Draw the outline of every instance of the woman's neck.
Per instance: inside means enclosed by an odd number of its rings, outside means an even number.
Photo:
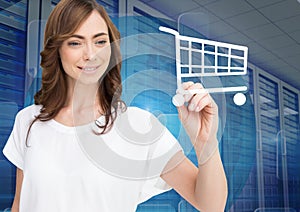
[[[86,124],[91,122],[95,120],[101,116],[102,112],[101,107],[99,101],[98,84],[89,85],[78,83],[69,83],[68,97],[64,108],[62,108],[58,115],[54,118],[58,121],[66,125],[72,126],[72,125],[76,126]]]
[[[74,110],[87,108],[92,106],[99,105],[99,96],[98,92],[99,84],[85,84],[78,82],[74,82],[73,80],[69,80],[68,92],[67,103],[66,101],[66,106],[72,106]]]

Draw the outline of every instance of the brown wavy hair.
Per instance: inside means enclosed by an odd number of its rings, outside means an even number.
[[[110,129],[116,117],[117,110],[118,112],[120,108],[125,108],[125,104],[120,98],[122,90],[121,81],[121,65],[120,40],[120,33],[109,17],[105,9],[94,0],[61,0],[51,13],[47,22],[44,35],[44,48],[40,55],[41,55],[42,81],[41,89],[34,95],[34,104],[43,106],[41,107],[40,114],[36,116],[30,126],[27,134],[26,143],[30,129],[35,121],[47,121],[53,119],[63,107],[65,105],[67,98],[67,79],[66,74],[63,69],[59,54],[59,49],[64,41],[69,38],[76,31],[83,21],[85,21],[94,10],[98,11],[101,17],[103,18],[107,25],[111,46],[111,58],[107,69],[100,80],[98,91],[101,95],[98,95],[101,108],[103,111],[106,118],[105,125],[96,123],[98,127],[101,128],[103,133]]]

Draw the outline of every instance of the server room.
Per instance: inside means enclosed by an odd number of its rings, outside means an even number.
[[[178,117],[178,112],[172,101],[178,87],[178,82],[194,81],[202,83],[218,105],[219,125],[217,136],[219,150],[227,181],[228,193],[224,212],[300,212],[300,20],[300,0],[169,0],[96,0],[103,6],[121,34],[122,67],[121,72],[123,90],[121,98],[129,106],[134,106],[150,112],[159,119],[178,141],[187,157],[197,166],[197,155]],[[34,96],[41,87],[42,73],[40,53],[43,49],[44,30],[48,17],[60,0],[0,0],[0,183],[0,211],[11,211],[16,189],[16,166],[5,157],[2,151],[12,131],[18,111],[34,103]],[[172,188],[141,203],[137,207],[136,212],[187,212],[198,211]]]

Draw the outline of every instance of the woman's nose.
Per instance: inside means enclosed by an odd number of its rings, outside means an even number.
[[[95,57],[95,50],[92,45],[88,44],[86,44],[83,52],[83,58],[85,61],[89,61],[94,59]]]

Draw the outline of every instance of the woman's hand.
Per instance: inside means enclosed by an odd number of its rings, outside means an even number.
[[[202,164],[206,162],[218,147],[217,135],[218,127],[218,108],[216,104],[208,92],[207,93],[200,83],[186,82],[182,84],[182,90],[185,90],[185,93],[190,90],[199,90],[203,91],[196,94],[184,94],[184,97],[186,104],[182,106],[177,107],[179,115],[179,118],[181,121],[194,146],[195,150],[197,154],[199,164]]]
[[[182,157],[181,152],[170,160],[164,170],[171,170],[168,168],[176,163],[178,165],[170,171],[163,172],[162,178],[191,204],[200,211],[210,211],[215,212],[224,211],[227,198],[227,182],[220,155],[218,151],[217,131],[218,129],[218,107],[209,94],[205,90],[201,84],[190,82],[182,83],[182,88],[177,92],[180,94],[184,94],[186,105],[179,106],[177,107],[180,119],[193,144],[198,160],[198,168],[189,160],[186,157],[178,164],[178,157]],[[173,99],[174,104],[180,105],[183,101],[180,95]]]

